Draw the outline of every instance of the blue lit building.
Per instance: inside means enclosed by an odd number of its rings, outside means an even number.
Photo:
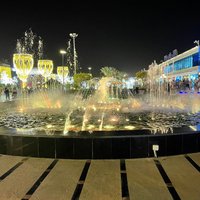
[[[168,80],[177,80],[175,81],[181,80],[185,77],[186,77],[193,80],[197,78],[200,73],[200,50],[199,46],[197,46],[176,56],[171,58],[171,59],[165,61],[158,65],[162,72]]]

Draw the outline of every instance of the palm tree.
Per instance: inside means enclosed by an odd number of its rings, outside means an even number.
[[[115,68],[111,67],[109,67],[105,66],[107,67],[102,67],[101,70],[101,74],[102,72],[104,76],[107,77],[111,77],[115,78],[119,80],[122,80],[125,75],[125,73],[123,72],[121,72]]]

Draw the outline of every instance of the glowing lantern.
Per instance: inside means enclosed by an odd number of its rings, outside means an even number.
[[[45,78],[45,82],[46,82],[48,77],[50,77],[53,70],[53,61],[51,60],[38,60],[38,70],[41,75]]]
[[[62,80],[62,83],[64,83],[64,81],[68,75],[69,74],[69,70],[67,66],[58,66],[57,69],[57,73],[60,80]]]
[[[27,82],[28,75],[29,75],[33,67],[34,62],[33,57],[31,54],[14,54],[13,57],[13,61],[14,67],[16,70],[17,75],[20,80],[21,80],[23,84],[23,88],[25,87],[25,83]]]

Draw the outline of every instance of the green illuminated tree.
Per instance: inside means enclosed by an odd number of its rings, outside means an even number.
[[[111,77],[121,80],[125,77],[126,73],[122,72],[121,72],[115,68],[113,67],[109,67],[105,66],[107,67],[102,67],[101,69],[101,73],[106,77]]]
[[[87,81],[91,79],[92,77],[93,76],[89,73],[78,73],[73,76],[74,80],[74,87],[76,88],[80,88],[81,84],[83,81]]]

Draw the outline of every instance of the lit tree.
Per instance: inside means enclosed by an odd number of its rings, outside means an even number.
[[[143,70],[136,72],[136,78],[141,79],[143,80],[147,78],[147,71]]]
[[[32,32],[31,27],[29,30],[25,32],[23,37],[21,39],[17,39],[16,49],[16,53],[31,54],[32,54],[35,60],[36,61],[39,59],[41,59],[43,56],[43,41],[40,36],[38,36]]]
[[[71,71],[73,66],[72,62],[72,58],[73,60],[72,55],[71,40],[70,38],[67,44],[67,48],[66,53],[67,63],[66,64],[70,69]]]
[[[93,77],[92,76],[90,73],[77,73],[79,74],[76,74],[73,76],[74,80],[74,85],[77,89],[78,87],[79,89],[81,82],[89,80]]]
[[[121,72],[115,68],[111,67],[104,67],[100,69],[102,70],[101,71],[105,77],[112,77],[117,79],[122,80],[126,74],[127,73]]]

